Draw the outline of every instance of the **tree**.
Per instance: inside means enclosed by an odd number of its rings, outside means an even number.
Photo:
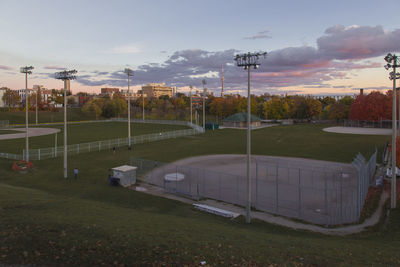
[[[263,108],[264,116],[268,119],[283,119],[288,117],[289,110],[289,106],[287,102],[283,99],[277,96],[275,96],[270,100],[268,101],[263,104]]]
[[[96,100],[94,99],[90,99],[92,100],[87,101],[83,107],[82,110],[82,112],[88,115],[93,116],[93,114],[96,118],[96,119],[102,114],[102,110],[99,106]]]
[[[2,98],[2,99],[4,102],[9,108],[10,110],[11,106],[14,107],[20,103],[20,99],[21,99],[19,95],[18,95],[16,91],[9,89],[7,89]]]
[[[392,101],[392,93],[390,90],[386,95],[376,91],[374,91],[367,95],[358,95],[351,105],[350,112],[350,116],[349,116],[351,120],[362,120],[379,121],[383,119],[391,119]]]

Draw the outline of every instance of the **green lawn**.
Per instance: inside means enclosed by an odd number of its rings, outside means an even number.
[[[62,179],[62,158],[34,162],[36,168],[26,175],[11,172],[12,161],[0,159],[0,263],[46,265],[163,265],[197,265],[203,260],[212,266],[285,264],[289,266],[303,265],[342,266],[359,266],[372,265],[395,266],[400,264],[400,255],[396,252],[400,242],[400,211],[394,210],[385,229],[377,227],[364,233],[344,237],[328,236],[302,231],[296,231],[255,220],[248,226],[242,217],[230,220],[196,211],[189,205],[118,187],[114,188],[107,185],[107,169],[128,163],[131,156],[164,161],[171,161],[189,156],[216,153],[245,153],[245,131],[235,130],[221,130],[195,136],[136,145],[131,152],[124,148],[118,149],[115,155],[110,151],[97,152],[78,155],[69,158],[69,177],[72,177],[72,169],[76,167],[80,169],[79,180]],[[253,153],[260,154],[299,156],[349,162],[356,152],[370,153],[375,146],[381,147],[389,137],[374,137],[348,136],[321,132],[322,125],[295,125],[253,131]]]
[[[11,112],[6,109],[1,109],[0,114],[0,120],[8,120],[10,124],[25,124],[25,111],[11,111]],[[55,112],[47,111],[38,111],[38,122],[41,123],[58,122],[62,122],[64,118],[63,109],[59,109]],[[90,116],[83,113],[80,108],[68,108],[67,110],[68,120],[71,121],[94,120],[95,118],[94,116]],[[29,111],[28,114],[29,123],[35,123],[36,119],[36,111]]]
[[[94,122],[92,123],[69,124],[67,128],[68,140],[68,144],[73,144],[113,139],[118,138],[127,137],[128,133],[127,122]],[[131,132],[132,136],[142,135],[146,134],[178,130],[189,129],[187,126],[175,125],[132,123],[131,126]],[[25,141],[24,137],[19,139],[5,140],[0,140],[0,152],[17,153],[22,153],[22,151],[25,147]],[[55,134],[43,136],[33,137],[29,138],[29,145],[31,149],[53,147],[55,143]],[[57,125],[42,125],[37,127],[56,128],[62,129],[57,135],[57,140],[58,146],[63,145],[63,124]]]
[[[19,133],[21,132],[10,130],[4,130],[0,129],[0,135],[6,134],[10,134]]]

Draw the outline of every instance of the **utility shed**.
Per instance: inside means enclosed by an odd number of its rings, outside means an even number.
[[[235,127],[242,128],[247,127],[247,113],[241,112],[243,113],[237,113],[232,115],[228,117],[223,120],[223,126],[226,127]],[[250,117],[252,127],[259,127],[261,124],[261,119],[258,117],[252,114],[251,115],[251,119]]]
[[[112,178],[119,180],[119,184],[122,186],[126,187],[132,185],[136,183],[136,171],[137,167],[127,165],[123,165],[118,167],[112,168],[113,174],[112,173]]]

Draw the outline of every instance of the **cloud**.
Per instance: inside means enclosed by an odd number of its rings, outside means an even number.
[[[66,70],[66,68],[64,67],[52,65],[48,65],[43,67],[44,69],[55,70]]]
[[[273,88],[280,88],[297,86],[305,88],[327,88],[338,89],[343,87],[333,87],[329,85],[329,81],[341,79],[348,79],[354,70],[377,68],[382,67],[383,63],[378,63],[368,59],[386,54],[389,48],[393,51],[400,49],[391,44],[400,36],[400,30],[386,31],[379,26],[374,27],[364,26],[336,26],[329,28],[317,41],[317,47],[307,46],[290,47],[269,51],[266,58],[260,58],[260,68],[256,71],[252,71],[251,76],[252,90],[259,91],[269,91]],[[191,85],[201,88],[201,79],[207,78],[207,87],[218,93],[221,87],[221,69],[224,64],[225,80],[225,90],[245,90],[247,79],[247,72],[235,65],[233,59],[239,51],[232,49],[211,52],[199,49],[189,49],[175,52],[164,61],[160,63],[147,63],[136,67],[131,84],[137,85],[155,82],[162,82],[180,87]],[[95,71],[83,76],[78,76],[78,82],[90,86],[96,86],[105,85],[123,87],[127,85],[126,76],[122,71],[108,72]],[[360,52],[356,48],[360,46]]]
[[[265,30],[260,32],[259,32],[256,34],[252,36],[246,37],[242,38],[248,40],[264,39],[268,39],[272,37],[269,34],[269,30]]]
[[[380,26],[370,27],[372,26],[354,26],[346,27],[342,25],[336,25],[325,30],[325,35],[317,39],[318,48],[322,55],[329,59],[362,59],[374,57],[382,55],[391,51],[400,51],[400,28],[392,31],[386,31]]]
[[[5,65],[0,65],[0,70],[13,70],[13,68]]]
[[[121,45],[123,46],[119,46],[113,47],[110,52],[110,53],[115,54],[132,54],[139,53],[140,51],[139,47],[135,45]]]

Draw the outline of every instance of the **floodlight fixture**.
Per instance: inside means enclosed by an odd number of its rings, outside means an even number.
[[[134,76],[134,74],[133,70],[129,68],[125,68],[124,71],[124,73],[128,75],[129,76]]]
[[[389,53],[384,57],[386,58],[384,58],[386,62],[391,63],[394,57],[391,53]]]
[[[20,70],[21,73],[30,74],[32,74],[32,70],[35,68],[32,66],[24,66],[26,67],[21,67]]]
[[[57,79],[66,81],[67,80],[72,80],[76,79],[76,76],[77,70],[64,70],[66,71],[56,72],[55,74],[55,78]]]
[[[251,141],[250,143],[251,135],[251,105],[250,82],[250,72],[252,65],[255,70],[261,65],[258,62],[261,56],[262,57],[266,58],[267,52],[260,52],[252,53],[248,52],[248,53],[237,55],[233,58],[236,62],[238,67],[242,67],[248,71],[248,84],[247,119],[247,190],[246,213],[246,222],[250,224],[251,196],[251,157],[250,159],[251,151]]]

